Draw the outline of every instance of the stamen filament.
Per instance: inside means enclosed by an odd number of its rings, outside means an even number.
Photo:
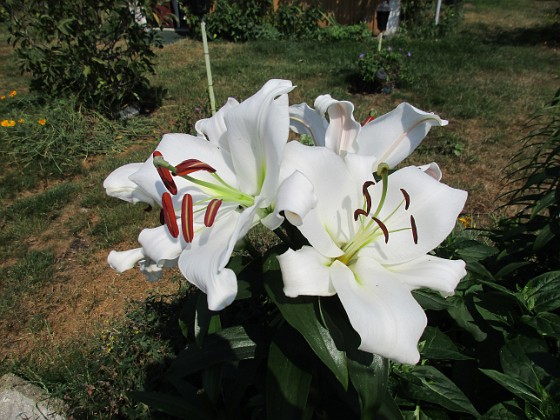
[[[179,230],[171,196],[169,192],[164,192],[162,196],[162,203],[163,215],[165,223],[172,237],[177,238],[179,235]]]
[[[193,199],[191,194],[185,194],[183,198],[182,205],[182,211],[181,216],[183,237],[187,243],[191,243],[194,238],[194,228],[193,205]]]

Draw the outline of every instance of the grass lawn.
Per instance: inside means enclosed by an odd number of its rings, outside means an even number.
[[[158,364],[182,345],[174,311],[188,286],[178,273],[170,273],[160,283],[147,283],[135,269],[119,275],[109,268],[105,258],[111,249],[123,250],[136,247],[137,235],[143,227],[159,225],[158,211],[148,212],[140,205],[130,206],[106,197],[101,182],[113,169],[126,163],[144,161],[165,132],[192,132],[196,120],[209,115],[202,42],[186,39],[167,45],[157,53],[157,70],[152,82],[165,90],[162,106],[151,115],[116,123],[95,115],[78,116],[64,110],[65,104],[34,99],[31,108],[23,106],[29,95],[26,76],[19,75],[4,25],[0,23],[0,96],[16,90],[17,96],[2,100],[0,118],[26,118],[26,128],[18,145],[8,144],[1,129],[0,133],[0,187],[0,373],[12,371],[38,383],[67,400],[75,417],[143,416],[147,408],[129,404],[125,391],[157,378]],[[311,105],[318,95],[328,93],[340,100],[353,101],[357,121],[366,117],[372,109],[383,115],[404,100],[449,120],[448,127],[434,129],[407,164],[437,161],[444,170],[445,183],[470,192],[465,211],[480,225],[499,217],[504,168],[518,149],[529,115],[551,100],[559,86],[560,54],[558,17],[553,17],[558,1],[504,0],[471,0],[464,3],[464,19],[458,31],[439,39],[399,37],[384,42],[412,53],[413,82],[389,95],[373,95],[351,92],[349,88],[359,54],[376,43],[341,42],[326,44],[281,41],[238,44],[216,42],[209,44],[217,103],[222,105],[230,95],[242,100],[255,92],[270,78],[289,78],[297,87],[290,96],[292,103],[306,102]],[[34,145],[33,132],[50,129],[47,144]],[[65,153],[83,156],[79,161],[65,159]],[[43,117],[48,121],[43,127],[35,122]]]

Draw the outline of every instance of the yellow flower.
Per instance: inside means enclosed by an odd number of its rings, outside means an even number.
[[[16,122],[13,120],[3,120],[0,124],[3,127],[11,127],[15,126]]]
[[[472,220],[470,216],[463,216],[458,218],[458,221],[462,224],[464,228],[468,228],[472,226]]]
[[[46,124],[46,120],[44,119],[40,119],[39,118],[38,123],[43,126]]]
[[[10,92],[9,96],[12,98],[16,96],[17,95],[17,91],[16,90],[12,90],[14,91]]]
[[[7,97],[5,95],[1,95],[0,98],[0,100],[3,100]]]
[[[21,124],[23,124],[25,121],[25,119],[21,118],[17,121],[17,122]]]

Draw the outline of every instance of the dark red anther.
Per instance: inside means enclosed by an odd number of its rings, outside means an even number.
[[[204,223],[206,227],[211,227],[213,224],[217,215],[219,209],[222,203],[222,199],[215,199],[211,200],[206,210],[204,219]]]
[[[374,120],[375,120],[376,117],[372,115],[369,115],[367,118],[362,121],[361,125],[364,126],[370,122]]]
[[[370,213],[371,207],[371,197],[368,191],[368,187],[375,185],[375,181],[366,181],[363,185],[362,191],[364,196],[366,200],[366,215]]]
[[[410,205],[410,195],[404,189],[400,189],[401,193],[402,193],[405,200],[405,210],[409,210],[408,209]]]
[[[193,206],[193,197],[189,194],[185,194],[182,201],[182,210],[181,214],[182,228],[182,233],[184,238],[187,243],[191,243],[194,238],[194,229]]]
[[[162,196],[162,205],[164,221],[172,237],[177,238],[179,235],[179,230],[171,196],[168,192],[164,192]]]
[[[416,225],[414,217],[411,214],[410,219],[411,226],[413,237],[414,243],[417,244],[418,244],[418,234]]]
[[[387,228],[385,224],[380,220],[374,217],[371,218],[376,222],[383,232],[385,240],[385,243],[388,243],[389,237],[389,233]]]
[[[169,192],[174,195],[177,194],[177,187],[173,179],[172,173],[169,169],[162,167],[156,166],[157,171],[162,181]],[[153,151],[153,157],[163,157],[159,151]]]
[[[176,174],[179,176],[183,176],[188,175],[194,172],[201,171],[206,171],[212,173],[217,172],[214,168],[207,164],[196,159],[188,159],[176,165]]]
[[[360,215],[367,216],[368,213],[365,210],[361,209],[356,209],[354,213],[354,220],[357,221]]]

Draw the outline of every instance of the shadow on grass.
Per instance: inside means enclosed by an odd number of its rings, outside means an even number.
[[[503,46],[532,46],[543,45],[550,48],[558,48],[560,45],[560,22],[555,22],[547,25],[538,26],[526,28],[520,28],[493,30],[487,28],[482,32],[487,34],[483,39],[488,42]]]

